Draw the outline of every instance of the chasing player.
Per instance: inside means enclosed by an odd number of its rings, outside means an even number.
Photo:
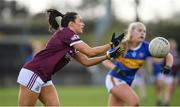
[[[170,90],[168,88],[170,84],[171,84],[173,79],[172,80],[172,76],[165,75],[162,73],[161,72],[161,68],[163,64],[163,59],[155,58],[153,58],[152,61],[153,74],[155,78],[155,82],[154,80],[155,85],[156,99],[156,105],[159,106],[163,106],[165,102],[165,96],[168,94],[170,93],[166,91]],[[165,91],[166,93],[163,92]]]
[[[139,98],[135,92],[131,87],[131,85],[137,70],[143,65],[147,57],[151,56],[148,49],[149,44],[145,41],[146,33],[146,28],[144,24],[139,22],[133,22],[135,23],[131,23],[128,28],[127,34],[123,40],[122,43],[122,48],[123,46],[126,50],[124,56],[120,56],[117,58],[116,59],[115,63],[110,62],[112,61],[107,60],[102,63],[111,70],[109,72],[107,75],[106,80],[106,86],[109,93],[109,99],[108,106],[122,106],[125,104],[127,104],[129,106],[138,106],[139,104]],[[170,53],[165,57],[166,61],[166,62],[162,70],[162,72],[167,73],[169,73],[173,63],[173,58],[171,54]]]

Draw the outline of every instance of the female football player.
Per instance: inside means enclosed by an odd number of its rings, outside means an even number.
[[[172,76],[170,75],[166,75],[162,73],[161,72],[161,68],[164,61],[162,60],[164,59],[159,58],[161,59],[157,58],[153,58],[152,63],[153,72],[155,79],[154,83],[155,83],[156,99],[156,104],[157,106],[161,106],[165,105],[164,103],[168,104],[166,103],[167,99],[169,102],[170,96],[169,96],[170,94],[170,85],[172,84],[173,80]],[[168,99],[164,97],[168,96],[169,97]]]
[[[72,57],[80,63],[85,66],[89,66],[97,64],[103,61],[112,57],[115,57],[118,53],[118,49],[114,48],[106,53],[106,55],[98,56],[100,57],[95,57],[96,55],[104,53],[112,47],[116,46],[122,41],[118,38],[123,36],[119,36],[115,39],[114,35],[111,41],[111,44],[107,44],[103,46],[100,46],[92,48],[80,39],[79,34],[83,33],[83,29],[85,25],[80,17],[81,16],[74,12],[67,12],[66,14],[62,14],[56,10],[50,8],[47,12],[49,13],[49,21],[50,29],[55,31],[55,32],[49,40],[46,45],[45,49],[44,49],[36,54],[31,61],[25,63],[20,71],[17,81],[20,85],[19,94],[18,105],[21,106],[33,106],[35,105],[37,100],[39,99],[45,106],[59,106],[60,104],[57,92],[53,83],[51,79],[53,74],[60,70],[62,68],[70,61]],[[55,18],[59,16],[62,17],[61,22],[61,29],[55,19]]]
[[[133,89],[130,87],[135,75],[137,70],[143,65],[147,57],[151,56],[149,51],[148,48],[148,44],[145,40],[146,34],[146,29],[145,25],[139,22],[134,22],[129,25],[127,33],[125,37],[122,41],[122,48],[126,48],[124,49],[126,50],[123,56],[118,56],[120,57],[116,58],[115,63],[110,62],[112,61],[107,60],[102,63],[107,67],[111,69],[108,74],[106,78],[106,86],[109,93],[109,100],[108,105],[111,106],[122,106],[125,104],[127,104],[129,106],[138,106],[139,104],[139,98]],[[162,70],[164,71],[162,72],[168,73],[173,63],[173,58],[171,54],[169,52],[168,55],[164,58],[166,59],[166,63]]]
[[[173,83],[171,87],[172,87],[172,93],[175,91],[176,87],[177,86],[180,79],[180,55],[178,51],[178,45],[176,40],[172,39],[170,39],[169,41],[170,43],[170,47],[171,45],[170,51],[172,54],[174,59],[174,63],[173,64],[172,69]]]
[[[174,61],[173,65],[172,66],[172,72],[170,74],[166,75],[165,75],[161,73],[161,68],[163,62],[165,62],[161,59],[153,59],[153,69],[155,78],[156,94],[157,106],[169,106],[170,104],[170,103],[173,93],[175,90],[176,84],[177,86],[178,75],[180,58],[177,50],[177,44],[175,40],[174,39],[170,39],[169,41],[170,45],[170,51],[173,57]]]

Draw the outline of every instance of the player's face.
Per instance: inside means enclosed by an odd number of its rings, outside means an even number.
[[[138,42],[137,43],[144,41],[146,36],[146,28],[145,30],[144,26],[139,25],[135,27],[132,31],[132,35],[130,36],[132,36],[131,40],[134,42]]]
[[[79,34],[83,33],[83,30],[85,25],[82,19],[79,15],[75,16],[77,17],[73,23],[73,27],[75,31],[75,33]]]

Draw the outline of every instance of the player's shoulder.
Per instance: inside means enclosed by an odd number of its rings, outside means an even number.
[[[73,31],[68,28],[63,28],[62,31],[63,35],[64,33],[65,38],[70,38],[74,40],[75,39],[79,39],[80,38],[78,34],[74,33]]]
[[[146,47],[146,49],[149,45],[149,42],[147,41],[143,41],[142,43],[142,47]]]
[[[147,52],[148,51],[149,43],[148,41],[144,41],[141,43],[141,47],[140,50],[144,52]]]
[[[146,41],[141,42],[145,45],[149,45],[149,43],[150,42]]]

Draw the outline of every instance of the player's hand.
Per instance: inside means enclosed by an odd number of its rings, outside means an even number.
[[[113,33],[110,44],[112,49],[113,48],[114,48],[120,44],[125,35],[125,33],[122,33],[116,37],[115,38],[115,33]]]
[[[106,52],[106,55],[107,59],[114,59],[118,57],[123,55],[124,53],[124,51],[120,48],[113,48],[109,50]]]
[[[169,74],[171,71],[171,67],[167,66],[163,66],[165,67],[162,67],[161,72],[165,74]]]

